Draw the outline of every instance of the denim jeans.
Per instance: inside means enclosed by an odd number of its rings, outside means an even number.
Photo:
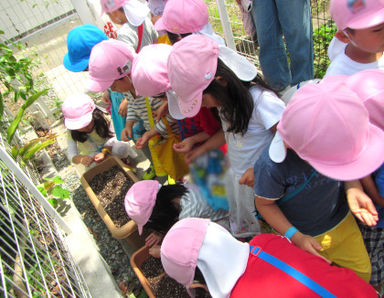
[[[313,78],[313,51],[312,28],[310,0],[253,0],[253,5],[252,14],[256,27],[260,49],[259,54],[259,58],[262,70],[266,81],[271,87],[277,91],[281,91],[288,86],[297,84],[302,81],[308,80]],[[287,49],[289,53],[290,68],[283,40],[284,35]]]

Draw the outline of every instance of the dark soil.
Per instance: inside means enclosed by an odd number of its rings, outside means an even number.
[[[99,199],[101,204],[114,223],[116,227],[121,227],[125,224],[130,220],[125,210],[124,203],[124,199],[126,194],[129,189],[133,184],[133,182],[123,170],[116,165],[109,170],[99,174],[94,177],[89,183],[90,186]]]
[[[143,274],[147,278],[156,297],[160,298],[164,297],[165,298],[173,297],[184,298],[188,298],[189,296],[187,292],[185,287],[173,279],[168,276],[164,274],[164,270],[161,263],[161,260],[151,257],[142,263],[141,269]]]

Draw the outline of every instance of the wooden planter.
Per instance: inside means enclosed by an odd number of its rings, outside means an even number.
[[[98,198],[88,183],[97,175],[110,170],[112,167],[117,166],[121,168],[134,183],[140,180],[133,174],[133,173],[127,165],[122,162],[119,158],[112,156],[111,157],[92,168],[83,174],[80,180],[87,194],[98,213],[106,225],[108,229],[114,238],[120,240],[120,242],[123,246],[124,250],[130,255],[135,251],[144,245],[144,237],[139,237],[137,226],[135,222],[131,220],[121,227],[117,227],[102,206]]]

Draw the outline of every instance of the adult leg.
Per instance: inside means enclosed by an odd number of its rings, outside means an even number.
[[[276,0],[276,4],[278,17],[285,39],[290,58],[290,68],[292,79],[291,85],[294,85],[313,78],[313,49],[312,26],[310,0]]]
[[[291,84],[291,77],[284,45],[282,38],[282,30],[277,15],[277,10],[275,0],[253,0],[252,16],[255,21],[259,47],[259,58],[262,70],[266,81],[271,87],[277,91],[281,91]],[[286,0],[289,2],[292,0]]]

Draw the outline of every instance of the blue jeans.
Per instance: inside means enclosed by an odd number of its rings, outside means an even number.
[[[260,47],[259,58],[262,70],[266,81],[271,87],[277,91],[281,91],[288,86],[297,84],[302,81],[308,80],[313,78],[313,51],[312,28],[310,0],[253,0],[253,5],[252,14],[257,31],[259,47]],[[283,39],[284,36],[290,60],[290,69]]]

